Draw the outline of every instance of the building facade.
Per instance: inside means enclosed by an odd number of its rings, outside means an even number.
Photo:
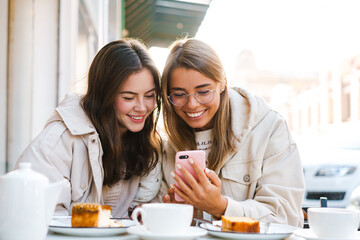
[[[293,131],[298,134],[302,135],[327,132],[333,128],[343,125],[355,123],[359,123],[360,119],[360,56],[355,56],[344,60],[325,70],[321,73],[317,85],[298,94],[277,106],[286,116]]]
[[[16,160],[25,148],[42,129],[46,121],[59,102],[68,91],[82,92],[86,90],[86,78],[89,65],[96,52],[107,42],[120,38],[122,34],[123,14],[122,16],[123,0],[63,0],[59,1],[39,0],[0,0],[0,137],[0,175],[12,169]]]

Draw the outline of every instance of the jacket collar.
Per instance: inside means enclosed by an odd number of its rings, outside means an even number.
[[[94,126],[90,120],[80,104],[82,97],[74,93],[70,93],[65,96],[64,100],[63,100],[58,106],[55,110],[59,116],[54,116],[49,119],[48,123],[54,121],[62,120],[73,136],[74,135],[82,135],[97,132]]]
[[[252,95],[244,89],[240,88],[233,88],[229,90],[230,105],[231,111],[232,129],[235,136],[239,141],[236,144],[238,149],[240,147],[253,128],[271,111],[271,108],[260,98]],[[216,172],[218,175],[224,165],[236,154],[236,152],[228,155],[225,160]]]
[[[250,94],[247,90],[240,88],[233,88],[229,90],[230,105],[231,107],[232,128],[235,135],[241,143],[255,126],[271,111],[271,108],[267,105],[263,99],[254,96]]]

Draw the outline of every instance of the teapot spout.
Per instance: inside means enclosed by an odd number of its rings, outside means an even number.
[[[54,213],[57,202],[58,199],[63,188],[64,188],[69,184],[68,180],[64,179],[64,180],[50,184],[45,191],[46,201],[46,216],[47,224],[50,224],[52,217]]]

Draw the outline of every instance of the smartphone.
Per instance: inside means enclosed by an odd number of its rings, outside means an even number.
[[[202,150],[191,150],[189,151],[181,151],[176,153],[175,160],[175,171],[177,175],[179,175],[182,180],[187,184],[188,184],[185,178],[181,172],[176,166],[179,164],[183,167],[185,167],[194,177],[198,182],[199,180],[192,166],[191,165],[188,161],[189,157],[190,158],[195,162],[203,169],[205,169],[206,165],[206,155],[204,151]],[[175,193],[175,200],[178,201],[184,201],[182,198]],[[176,183],[174,184],[178,187],[180,186]]]

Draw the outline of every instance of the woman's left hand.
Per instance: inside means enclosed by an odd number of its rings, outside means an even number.
[[[186,168],[182,166],[176,166],[181,172],[184,176],[189,185],[187,185],[174,171],[172,174],[180,187],[180,189],[174,185],[172,187],[177,194],[188,203],[192,205],[196,208],[207,212],[215,217],[220,218],[224,213],[226,209],[227,205],[227,199],[221,195],[221,181],[215,172],[206,168],[205,171],[200,168],[198,164],[191,159],[189,159],[189,162],[193,168],[199,179],[199,183],[196,180]]]

